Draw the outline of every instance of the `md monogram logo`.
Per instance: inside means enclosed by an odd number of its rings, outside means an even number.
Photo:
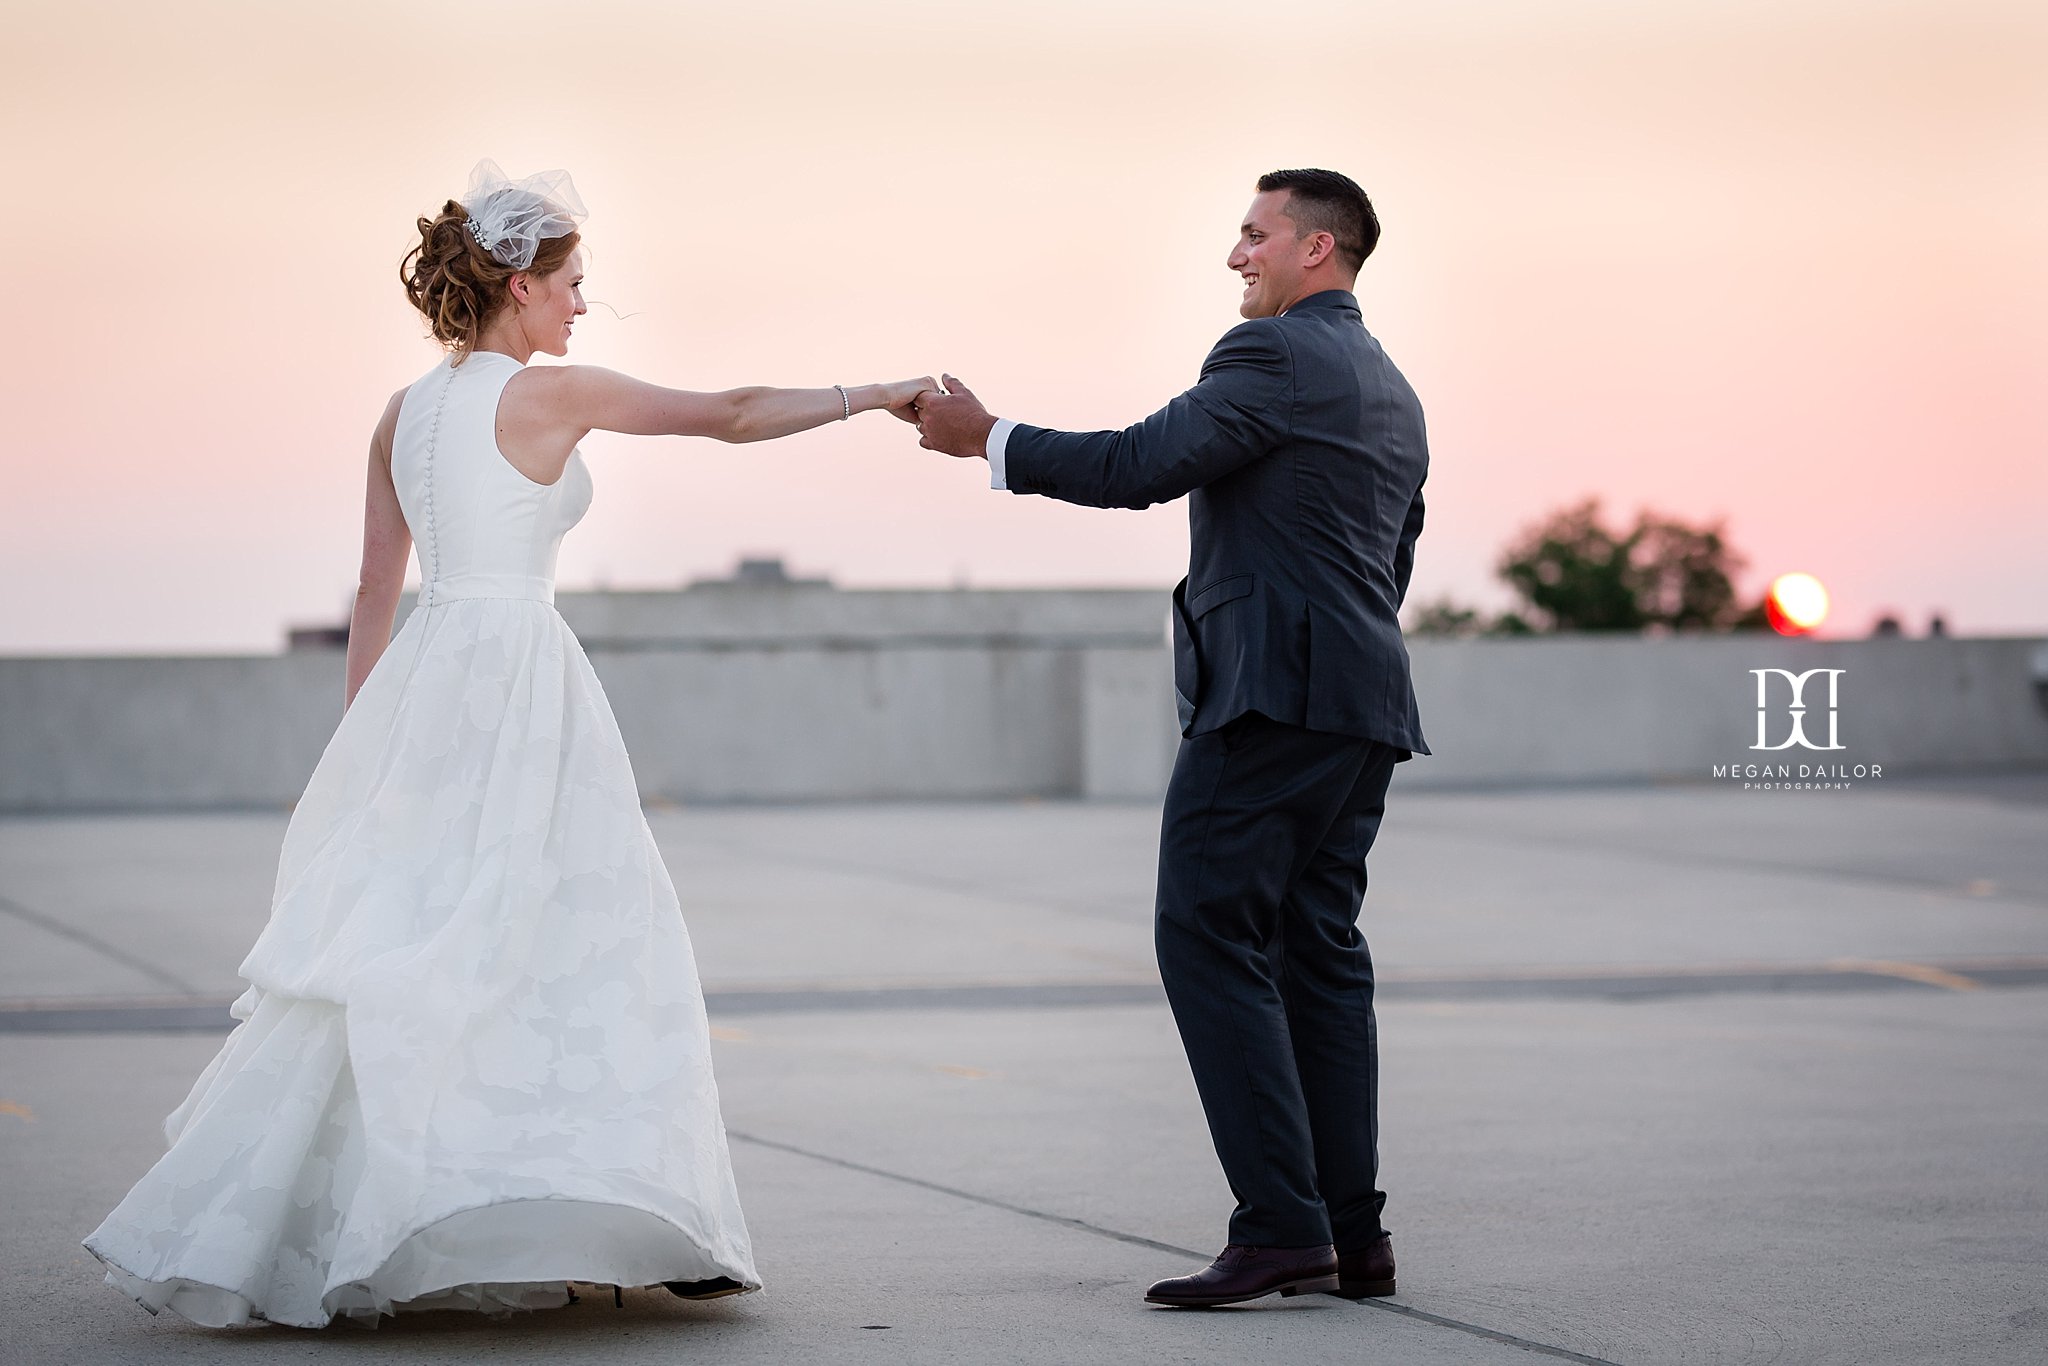
[[[1752,750],[1783,750],[1796,745],[1813,750],[1839,750],[1845,748],[1838,740],[1838,681],[1845,669],[1815,669],[1796,674],[1783,668],[1761,668],[1750,670],[1757,678],[1757,743],[1751,746]],[[1818,744],[1807,738],[1805,726],[1809,709],[1805,699],[1806,686],[1818,674],[1828,678],[1826,708],[1828,744]],[[1772,675],[1781,676],[1789,687],[1790,732],[1781,744],[1767,743],[1770,714],[1771,679]]]

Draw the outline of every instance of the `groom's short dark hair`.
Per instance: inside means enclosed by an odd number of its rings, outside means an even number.
[[[1298,233],[1331,232],[1343,262],[1355,273],[1376,247],[1381,228],[1369,198],[1358,184],[1341,173],[1320,169],[1292,169],[1270,172],[1259,179],[1257,187],[1260,192],[1287,190],[1291,192],[1285,213],[1295,222]]]

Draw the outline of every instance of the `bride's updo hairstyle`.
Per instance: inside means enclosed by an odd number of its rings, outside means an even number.
[[[508,279],[520,272],[545,278],[561,268],[581,241],[577,223],[588,214],[566,171],[542,171],[512,183],[488,157],[476,165],[462,200],[449,199],[436,217],[416,219],[420,240],[401,262],[400,275],[409,299],[427,319],[433,336],[456,354],[457,365],[473,350],[484,328],[510,301]]]
[[[483,248],[466,225],[472,214],[461,202],[450,199],[435,218],[420,217],[416,224],[421,240],[401,262],[401,277],[409,300],[426,317],[433,336],[460,357],[468,356],[485,325],[511,300],[507,283],[515,273],[549,276],[564,265],[580,242],[580,231],[539,240],[531,264],[520,269],[504,264]]]

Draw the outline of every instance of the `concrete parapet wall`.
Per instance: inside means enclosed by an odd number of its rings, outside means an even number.
[[[1175,739],[1165,649],[1058,643],[861,643],[790,640],[771,645],[667,644],[589,652],[619,722],[644,796],[680,802],[1148,796],[1162,786]],[[342,656],[339,651],[304,651],[282,656],[209,659],[0,659],[0,811],[71,810],[283,805],[296,800],[341,714]]]
[[[2038,639],[1933,639],[1807,640],[1756,635],[1657,638],[1581,636],[1410,642],[1424,731],[1435,755],[1403,774],[1403,783],[1437,786],[1574,781],[1708,779],[1717,765],[1878,765],[1889,777],[1961,768],[2048,765],[2048,643]],[[1842,749],[1822,752],[1791,743],[1790,680],[1773,675],[1760,717],[1755,669],[1840,670],[1831,710],[1826,675],[1807,679],[1802,735],[1818,745],[1836,738]],[[1785,748],[1757,751],[1761,718],[1763,744]]]
[[[295,802],[343,710],[342,657],[338,651],[263,657],[0,659],[0,811],[275,806]]]
[[[594,664],[616,711],[642,793],[674,801],[794,801],[857,798],[982,798],[1079,794],[1084,778],[1078,717],[1086,713],[1080,652],[1057,648],[824,647],[795,644],[774,649],[661,649],[593,652]]]
[[[869,595],[871,606],[829,614],[830,590],[772,589],[796,605],[787,615],[735,593],[695,623],[659,618],[659,604],[597,601],[634,595],[566,595],[618,717],[646,796],[682,802],[1069,797],[1152,800],[1162,791],[1176,745],[1163,594],[944,594]],[[1717,764],[1880,765],[1886,777],[1962,768],[2048,765],[2048,641],[2012,639],[1808,641],[1725,636],[1663,639],[1575,637],[1411,643],[1424,727],[1435,754],[1402,768],[1409,787],[1708,779]],[[277,806],[296,800],[340,714],[342,655],[332,650],[269,657],[0,659],[0,811]],[[1757,751],[1756,668],[1840,669],[1833,720],[1842,749]],[[1762,715],[1770,745],[1790,736],[1789,689],[1779,677]],[[1827,677],[1807,681],[1805,735],[1827,744]],[[971,610],[981,596],[1004,599],[992,616]]]

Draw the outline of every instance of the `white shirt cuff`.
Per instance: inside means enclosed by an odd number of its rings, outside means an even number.
[[[1018,424],[1011,419],[998,418],[987,438],[985,444],[991,479],[991,489],[1007,491],[1006,472],[1006,460],[1007,442],[1011,432]]]

